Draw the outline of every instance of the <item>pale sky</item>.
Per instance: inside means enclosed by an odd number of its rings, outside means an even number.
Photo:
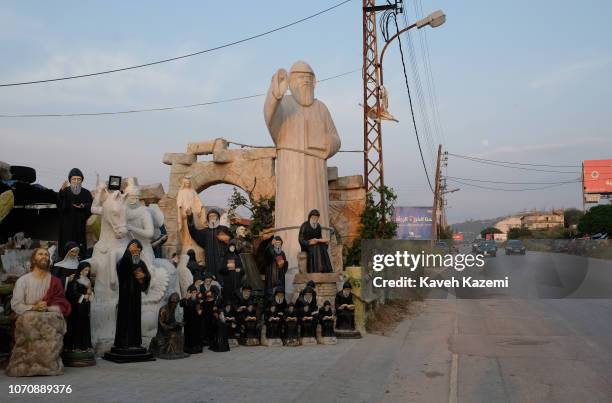
[[[519,162],[577,165],[584,159],[612,158],[612,51],[609,1],[516,1],[512,2],[425,0],[408,3],[408,21],[415,21],[415,6],[425,14],[440,8],[446,12],[447,23],[436,29],[427,28],[411,34],[431,130],[428,135],[420,108],[416,114],[428,166],[433,176],[434,150],[439,141],[452,153]],[[265,31],[320,11],[339,1],[291,2],[276,0],[263,2],[242,1],[229,6],[210,1],[182,2],[180,8],[161,1],[105,2],[60,1],[54,2],[4,2],[0,4],[0,48],[4,57],[0,69],[0,83],[58,77],[138,64],[204,49]],[[0,88],[0,114],[61,113],[112,111],[197,103],[266,92],[271,76],[280,67],[288,68],[299,58],[311,63],[319,79],[361,67],[361,1],[355,0],[324,15],[294,27],[236,46],[175,62],[103,76],[36,85]],[[183,152],[188,142],[222,137],[240,142],[261,145],[272,144],[262,116],[263,98],[176,111],[93,117],[33,118],[0,118],[0,161],[37,168],[40,184],[58,189],[71,167],[81,167],[86,177],[85,185],[93,189],[96,172],[104,179],[110,174],[138,177],[141,183],[162,182],[167,190],[169,167],[161,163],[164,152]],[[385,84],[390,93],[389,108],[400,123],[384,122],[383,135],[386,183],[398,192],[398,206],[430,205],[432,200],[417,150],[397,45],[393,44],[385,58]],[[580,184],[573,184],[539,191],[503,192],[466,187],[449,196],[448,216],[451,222],[472,218],[492,217],[532,208],[580,206]],[[330,109],[346,151],[363,146],[362,89],[360,73],[319,84],[315,93]],[[580,174],[543,173],[498,168],[450,158],[447,173],[451,176],[485,180],[549,182],[576,179]],[[360,154],[340,154],[328,161],[344,175],[362,174],[363,164]],[[427,48],[434,83],[441,130],[435,130],[424,59]],[[228,186],[216,186],[203,193],[204,203],[224,206],[229,194]],[[414,70],[407,59],[413,94],[417,100]]]

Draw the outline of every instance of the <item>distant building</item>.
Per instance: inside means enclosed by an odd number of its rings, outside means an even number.
[[[544,230],[553,228],[564,227],[564,214],[563,210],[554,210],[550,211],[537,211],[525,213],[520,217],[521,225],[522,226],[530,230]]]
[[[518,216],[513,216],[507,217],[496,223],[494,227],[501,231],[503,234],[507,234],[511,228],[520,228],[522,225],[522,216]]]

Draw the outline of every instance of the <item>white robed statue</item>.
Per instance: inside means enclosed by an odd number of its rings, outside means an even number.
[[[206,212],[197,192],[193,188],[190,176],[185,176],[181,182],[180,188],[178,192],[176,201],[177,205],[177,219],[178,229],[181,245],[181,250],[182,254],[186,254],[189,249],[193,249],[201,260],[203,256],[203,249],[194,242],[189,233],[187,221],[187,211],[191,211],[194,218],[194,223],[197,228],[203,228],[206,220]]]
[[[269,131],[277,149],[276,177],[275,228],[284,241],[283,248],[288,258],[290,273],[286,282],[289,293],[293,276],[297,270],[297,256],[300,251],[298,236],[299,228],[306,218],[309,211],[313,209],[320,210],[320,225],[325,229],[329,228],[329,207],[327,169],[326,160],[334,155],[340,148],[341,142],[330,113],[324,103],[314,98],[315,75],[311,67],[303,61],[298,61],[291,68],[289,74],[282,68],[273,75],[264,106],[264,116]],[[329,230],[323,230],[323,236],[329,238]],[[285,95],[288,87],[291,94]]]

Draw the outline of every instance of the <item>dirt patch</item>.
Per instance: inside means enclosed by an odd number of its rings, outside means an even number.
[[[438,371],[421,371],[429,378],[433,378],[441,376],[445,375],[444,374]]]
[[[403,319],[414,314],[412,307],[413,299],[402,299],[400,300],[391,300],[384,304],[379,304],[369,313],[366,328],[368,333],[376,334],[385,336],[390,334]]]

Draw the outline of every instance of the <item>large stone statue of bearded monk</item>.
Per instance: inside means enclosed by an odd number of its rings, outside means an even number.
[[[289,74],[283,69],[279,69],[273,76],[264,107],[264,116],[269,131],[277,149],[276,174],[275,228],[284,229],[275,233],[285,240],[283,247],[288,259],[291,276],[295,274],[297,266],[297,256],[300,251],[298,232],[304,217],[313,209],[320,210],[320,225],[325,229],[329,227],[327,169],[326,160],[331,157],[339,150],[341,142],[330,114],[325,104],[314,98],[315,76],[311,67],[303,61],[298,61],[291,68]],[[329,231],[323,230],[323,237],[329,238]],[[284,95],[288,87],[291,95]],[[287,285],[291,285],[292,281],[288,278]]]

